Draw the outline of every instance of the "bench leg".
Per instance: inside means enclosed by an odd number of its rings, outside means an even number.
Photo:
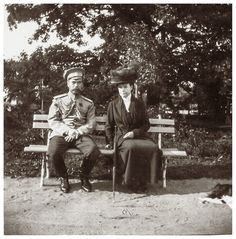
[[[40,183],[40,187],[44,186],[44,180],[45,174],[45,170],[46,164],[45,166],[46,162],[46,154],[44,153],[42,153],[41,168],[41,172]]]
[[[156,180],[156,160],[157,159],[153,158],[150,165],[151,169],[150,167],[150,176],[151,176],[150,180],[151,184],[155,184]]]
[[[163,188],[166,188],[166,177],[167,163],[167,159],[168,158],[164,157],[163,162],[163,169],[162,173],[163,183]]]
[[[48,160],[48,156],[46,156],[45,166],[46,170],[46,174],[45,178],[48,179],[49,179],[50,175],[49,166]]]

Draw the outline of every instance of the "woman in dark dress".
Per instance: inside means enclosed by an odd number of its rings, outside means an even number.
[[[121,67],[111,71],[111,83],[117,85],[119,96],[110,102],[107,111],[107,121],[105,126],[107,139],[107,148],[112,146],[113,144],[115,125],[117,129],[117,146],[118,150],[117,171],[117,181],[118,181],[133,191],[145,191],[147,188],[147,184],[150,178],[150,163],[153,158],[160,162],[160,158],[162,153],[154,142],[147,134],[150,125],[146,110],[143,101],[136,98],[132,94],[134,87],[134,82],[138,77],[136,68],[132,67],[123,68]],[[157,162],[157,166],[161,164]]]

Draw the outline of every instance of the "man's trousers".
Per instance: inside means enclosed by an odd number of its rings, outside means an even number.
[[[90,137],[86,135],[85,136],[81,135],[78,139],[71,142],[66,142],[62,136],[55,136],[49,140],[48,155],[49,159],[49,163],[54,165],[55,170],[58,177],[67,177],[67,169],[64,161],[64,157],[65,153],[68,148],[76,148],[80,150],[83,155],[83,160],[81,165],[79,174],[87,178],[92,169],[96,161],[99,157],[100,156],[100,152],[96,144],[91,137]]]

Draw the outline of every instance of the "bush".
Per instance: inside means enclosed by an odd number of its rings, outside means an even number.
[[[232,153],[232,136],[231,132],[224,132],[215,128],[216,129],[210,129],[199,127],[194,127],[182,120],[177,120],[175,137],[168,135],[163,135],[163,147],[174,147],[185,150],[190,157],[187,159],[195,158],[202,161],[218,162],[223,163],[227,161],[231,163]],[[4,137],[4,174],[10,176],[16,177],[17,176],[38,176],[40,172],[41,154],[31,153],[24,153],[23,150],[25,146],[32,144],[42,144],[42,139],[40,135],[40,130],[33,129],[31,128],[32,122],[32,115],[26,115],[25,118],[19,119],[15,117],[11,117],[11,127],[6,127],[10,124],[6,124],[5,128]],[[110,173],[110,165],[106,164],[109,160],[104,159],[96,165],[93,171],[93,175],[98,178],[100,174],[107,175]],[[72,161],[68,160],[69,170],[69,174],[76,177],[78,164],[76,160]],[[149,113],[149,117],[157,117],[156,107],[152,107]]]
[[[41,161],[40,158],[42,154],[30,153],[24,153],[23,149],[30,144],[39,144],[43,142],[40,136],[40,131],[31,129],[29,130],[24,130],[20,129],[16,130],[9,130],[9,129],[5,131],[4,140],[4,174],[13,176],[13,177],[26,175],[31,176],[35,176],[35,170],[39,169]]]
[[[209,129],[205,128],[201,128],[191,127],[190,125],[183,122],[178,122],[177,126],[176,137],[176,143],[180,148],[184,148],[188,154],[193,157],[197,157],[202,158],[207,157],[211,157],[214,159],[218,157],[222,157],[226,159],[231,159],[232,153],[232,136],[231,132],[223,132],[216,128]]]

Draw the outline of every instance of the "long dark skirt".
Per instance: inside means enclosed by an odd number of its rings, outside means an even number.
[[[133,187],[141,185],[145,185],[149,182],[150,178],[150,163],[152,159],[159,160],[160,155],[160,151],[157,145],[152,140],[146,139],[127,139],[118,147],[119,153],[119,158],[117,167],[118,169],[118,175],[123,175],[123,183],[129,187]],[[159,165],[159,163],[156,164]]]

